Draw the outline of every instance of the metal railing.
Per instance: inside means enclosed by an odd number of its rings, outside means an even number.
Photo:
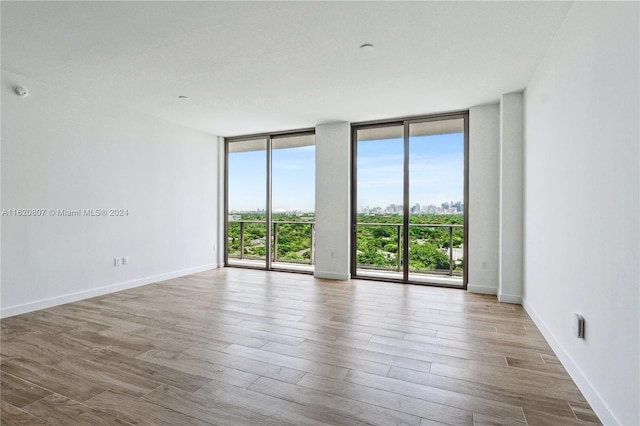
[[[315,222],[311,221],[272,221],[272,236],[273,240],[272,247],[272,262],[299,264],[314,264],[314,244]],[[308,262],[295,259],[286,259],[278,260],[278,238],[280,231],[280,225],[292,225],[309,226],[309,252],[310,258]],[[454,247],[453,243],[454,239],[454,229],[463,229],[464,225],[448,224],[409,224],[409,228],[448,228],[449,245],[448,250],[449,265],[448,271],[438,270],[430,270],[427,272],[442,275],[454,276],[461,275],[455,273]],[[358,267],[364,266],[367,269],[374,269],[400,272],[402,267],[402,257],[403,224],[381,223],[362,223],[358,222],[357,227],[396,227],[396,261],[395,268],[390,268],[385,266],[369,265],[358,265]],[[239,238],[240,242],[239,255],[233,253],[229,250],[228,254],[229,258],[244,260],[250,258],[245,255],[246,224],[262,224],[266,226],[266,221],[262,220],[229,220],[228,224],[239,224]],[[410,271],[413,272],[425,272],[423,271]]]
[[[309,246],[310,264],[313,265],[314,263],[314,242],[315,222],[281,221],[272,221],[273,225],[273,263],[278,261],[278,232],[279,225],[283,224],[296,225],[310,225],[309,234],[309,240],[310,244]],[[297,263],[294,259],[285,259],[284,262],[288,262]]]
[[[413,224],[409,223],[409,228],[448,228],[449,232],[449,248],[448,252],[449,262],[449,267],[448,272],[443,275],[454,276],[455,263],[453,253],[454,229],[463,229],[464,225],[448,224]],[[378,227],[396,227],[396,263],[395,272],[401,272],[401,261],[403,256],[401,256],[402,238],[402,232],[403,224],[381,223],[372,223],[360,222],[356,224],[359,227],[375,226]],[[367,268],[376,269],[389,270],[389,268],[371,265],[366,265]],[[436,270],[428,272],[433,273],[443,274],[443,272]]]
[[[314,244],[315,222],[309,221],[272,221],[273,228],[272,235],[273,240],[272,247],[272,262],[289,263],[297,264],[301,263],[313,265],[314,263]],[[280,225],[296,225],[309,226],[309,255],[310,257],[309,262],[301,261],[297,259],[286,259],[278,260],[278,238]],[[239,256],[235,256],[229,251],[228,256],[231,258],[245,260],[245,224],[250,223],[257,223],[266,225],[266,221],[262,220],[228,220],[229,224],[235,223],[239,224],[240,230],[240,234],[239,238],[240,242],[240,252]]]

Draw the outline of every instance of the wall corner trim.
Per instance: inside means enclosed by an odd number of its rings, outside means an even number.
[[[497,289],[496,287],[484,286],[468,284],[467,287],[467,291],[471,293],[485,294],[492,295],[497,295]]]
[[[10,306],[0,309],[0,318],[5,318],[47,308],[116,292],[179,277],[218,268],[222,265],[215,263],[211,263],[191,268],[161,274],[108,285],[96,288],[35,301],[19,305]]]
[[[602,423],[606,425],[618,425],[622,424],[614,415],[599,394],[572,359],[552,333],[545,323],[532,306],[528,303],[526,298],[523,298],[522,305],[525,310],[534,322],[543,335],[546,340],[582,393]]]
[[[349,280],[351,277],[349,273],[341,273],[327,272],[317,271],[313,273],[315,278],[334,280]]]
[[[502,303],[506,303],[522,305],[522,297],[523,296],[500,293],[498,295],[498,301]]]

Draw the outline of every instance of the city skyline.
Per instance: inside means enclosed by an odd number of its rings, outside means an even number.
[[[429,203],[427,204],[416,203],[410,207],[411,214],[462,214],[464,206],[463,200],[454,201],[452,200],[438,205]],[[357,213],[365,214],[374,213],[388,214],[393,213],[401,213],[403,209],[403,204],[399,203],[393,203],[384,207],[380,206],[365,206],[357,211]],[[238,210],[233,208],[229,210],[229,214],[248,213],[263,213],[267,210],[261,207],[259,208]],[[315,214],[314,210],[296,209],[291,210],[279,209],[274,209],[272,213],[308,213]]]

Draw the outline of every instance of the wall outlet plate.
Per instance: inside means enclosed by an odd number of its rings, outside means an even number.
[[[575,337],[579,338],[584,339],[585,335],[585,322],[584,318],[580,315],[576,313],[574,314],[573,327],[573,333]]]

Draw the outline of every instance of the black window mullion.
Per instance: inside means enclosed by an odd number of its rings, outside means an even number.
[[[272,202],[271,198],[272,192],[272,171],[271,167],[272,151],[272,140],[271,136],[267,136],[266,139],[266,220],[265,247],[266,251],[265,256],[265,267],[268,271],[272,268],[271,264],[272,258],[271,248],[272,248],[271,232],[272,228]]]
[[[406,120],[403,125],[404,125],[404,169],[403,192],[403,281],[406,283],[409,279],[409,211],[410,213],[409,204],[409,124]]]

